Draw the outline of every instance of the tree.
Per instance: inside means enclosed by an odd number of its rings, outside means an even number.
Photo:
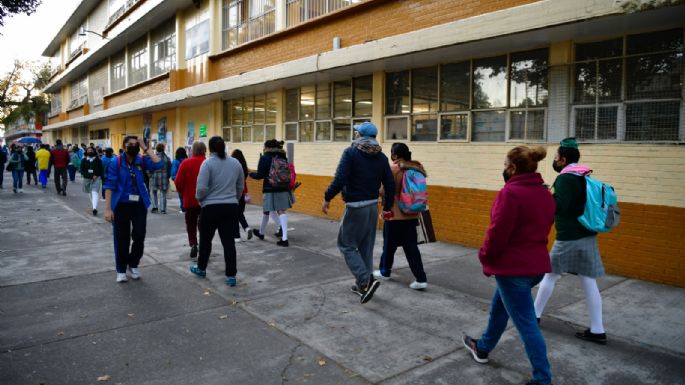
[[[41,4],[42,0],[0,0],[0,27],[4,26],[4,18],[15,14],[24,13],[30,15],[36,11],[37,6]]]
[[[41,91],[48,83],[52,75],[53,71],[51,65],[45,62],[25,62],[15,61],[13,69],[4,76],[0,78],[0,122],[6,125],[17,121],[22,118],[27,121],[33,116],[40,121],[44,113],[49,111],[49,101]]]

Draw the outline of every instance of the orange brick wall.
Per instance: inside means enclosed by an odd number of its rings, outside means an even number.
[[[640,279],[685,287],[685,242],[681,239],[685,233],[685,208],[629,203],[620,203],[622,216],[620,225],[614,231],[599,235],[600,249],[607,272]],[[428,186],[431,215],[438,240],[455,243],[476,248],[480,247],[489,224],[489,212],[497,191],[435,186]],[[303,183],[296,191],[296,202],[293,211],[320,217],[327,217],[320,211],[324,192],[333,177],[298,174],[298,180]],[[261,182],[250,179],[247,184],[254,204],[261,204]],[[339,195],[332,203],[329,218],[339,220],[344,207]],[[550,235],[550,248],[554,237],[554,229]]]
[[[71,119],[84,116],[84,107],[82,106],[75,109],[71,110],[67,112],[67,119]]]
[[[125,104],[139,100],[169,92],[170,90],[170,85],[169,76],[166,76],[161,79],[145,82],[127,91],[110,96],[105,97],[105,109],[110,108]]]
[[[373,0],[368,4],[358,5],[358,12],[354,9],[341,12],[332,17],[300,27],[291,32],[286,31],[249,45],[249,49],[238,49],[218,59],[212,69],[213,78],[218,79],[324,52],[331,50],[333,37],[340,36],[344,48],[369,41],[409,32],[478,15],[534,2],[537,0],[468,0],[464,1],[408,0],[385,1],[381,0]]]

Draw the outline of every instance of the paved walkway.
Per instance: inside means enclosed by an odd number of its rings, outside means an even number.
[[[182,215],[177,212],[177,201],[171,199],[169,215],[148,215],[148,232],[140,282],[115,283],[110,225],[89,213],[88,196],[80,191],[80,183],[70,183],[67,197],[56,196],[52,184],[46,191],[27,185],[24,194],[11,194],[11,177],[5,173],[5,190],[0,190],[0,384],[257,384],[516,384],[529,378],[530,368],[515,330],[508,329],[487,365],[476,365],[459,342],[463,331],[477,336],[485,327],[489,299],[495,286],[493,280],[483,276],[474,249],[441,243],[421,246],[430,287],[422,292],[410,290],[411,275],[400,251],[392,280],[382,284],[374,299],[363,307],[348,289],[353,280],[335,246],[337,222],[290,213],[290,248],[278,248],[272,235],[261,241],[256,239],[238,244],[238,287],[230,288],[223,283],[223,263],[218,237],[205,281],[191,275]],[[585,327],[587,318],[582,289],[574,276],[561,278],[542,322],[556,384],[685,384],[685,289],[611,276],[600,279],[609,344],[601,346],[577,340],[572,333]],[[249,206],[247,217],[251,225],[258,225],[261,214],[258,207]],[[378,233],[376,255],[380,255],[381,237]],[[268,233],[273,234],[276,228],[270,223]]]

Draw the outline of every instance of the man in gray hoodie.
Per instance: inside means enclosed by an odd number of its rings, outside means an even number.
[[[355,126],[355,139],[350,147],[344,151],[336,171],[335,176],[325,193],[322,211],[326,215],[332,199],[341,191],[346,205],[339,230],[338,239],[338,246],[350,270],[357,280],[351,290],[360,296],[362,304],[369,301],[380,284],[372,275],[373,254],[378,216],[378,199],[380,186],[383,185],[385,193],[383,211],[384,217],[392,215],[391,209],[393,204],[395,187],[394,180],[387,158],[375,138],[378,130],[371,122],[366,122]]]

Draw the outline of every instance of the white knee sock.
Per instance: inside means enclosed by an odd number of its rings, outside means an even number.
[[[288,226],[287,215],[288,214],[284,213],[280,215],[279,216],[280,224],[282,231],[282,240],[284,240],[284,241],[288,239],[287,232]]]
[[[578,275],[585,291],[587,304],[591,323],[591,332],[594,333],[600,334],[605,332],[603,325],[602,314],[602,299],[595,279],[580,275]]]
[[[543,279],[540,283],[534,305],[535,309],[536,317],[540,318],[548,301],[553,293],[556,282],[562,275],[551,273],[546,273]]]
[[[271,219],[272,219],[277,226],[280,226],[281,224],[278,213],[275,211],[271,211],[270,214]]]
[[[263,214],[263,215],[259,231],[261,235],[265,235],[264,234],[266,230],[266,227],[268,223],[269,219],[269,214]]]
[[[91,195],[92,207],[93,210],[97,209],[97,205],[99,200],[99,192],[95,191],[91,191]]]

